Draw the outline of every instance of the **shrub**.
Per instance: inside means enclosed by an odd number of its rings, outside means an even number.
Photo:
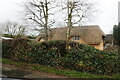
[[[2,43],[2,57],[6,58],[10,58],[11,52],[12,54],[12,49],[10,45],[10,42],[11,44],[12,40],[3,40]]]
[[[116,51],[115,53],[113,52],[108,53],[106,52],[100,51],[92,47],[84,45],[85,44],[77,44],[73,46],[76,48],[70,50],[72,51],[69,52],[69,56],[66,62],[64,66],[66,65],[67,67],[66,63],[70,63],[70,65],[73,65],[74,63],[74,67],[72,66],[68,66],[70,67],[75,70],[81,71],[92,72],[90,73],[104,74],[108,74],[115,73],[119,72],[118,68],[115,66],[118,65],[117,60],[118,54]]]
[[[3,34],[4,38],[5,37],[15,38],[16,36],[8,34]]]
[[[66,43],[68,42],[61,40],[59,41],[47,41],[40,43],[39,47],[38,45],[39,49],[46,50],[56,49],[57,53],[55,54],[59,56],[58,57],[64,56],[67,52],[66,49]]]
[[[66,45],[66,41],[48,41],[50,42],[47,41],[40,43],[34,45],[33,42],[29,44],[33,47],[32,48],[30,52],[30,56],[31,62],[36,63],[47,65],[49,65],[54,66],[59,64],[60,58],[62,58],[67,52],[66,47],[65,43]]]
[[[16,61],[22,61],[27,60],[28,56],[27,58],[30,48],[30,46],[28,44],[29,40],[22,38],[16,38],[12,40],[3,40],[2,44],[2,48],[3,52],[2,53],[3,55],[2,56],[6,58],[9,58]]]
[[[75,42],[59,41],[48,41],[40,42],[30,41],[26,39],[20,38],[18,38],[11,41],[3,41],[3,57],[13,59],[11,60],[22,61],[32,63],[42,64],[44,65],[53,66],[59,68],[63,68],[75,70],[84,72],[88,72],[96,74],[108,74],[119,73],[120,71],[120,62],[118,59],[118,52],[104,52],[94,48],[95,47],[86,46],[88,45],[80,44]],[[69,46],[71,48],[66,48]]]

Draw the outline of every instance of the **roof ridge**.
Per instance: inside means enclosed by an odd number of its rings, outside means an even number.
[[[100,27],[97,25],[83,25],[81,26],[72,26],[75,27]],[[67,28],[67,26],[63,26],[65,27],[55,27],[50,29],[58,29]]]

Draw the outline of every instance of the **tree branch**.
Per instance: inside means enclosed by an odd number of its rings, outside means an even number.
[[[39,22],[35,19],[31,18],[28,19],[32,20],[41,25],[41,27],[44,27],[44,25]]]

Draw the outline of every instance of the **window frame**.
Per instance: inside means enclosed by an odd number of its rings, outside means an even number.
[[[80,40],[80,36],[72,36],[72,40],[75,41],[76,41]]]

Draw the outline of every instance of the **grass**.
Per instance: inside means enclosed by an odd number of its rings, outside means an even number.
[[[24,67],[28,69],[36,70],[44,72],[52,73],[60,75],[67,76],[73,78],[119,78],[120,80],[120,74],[115,75],[112,77],[104,75],[97,75],[88,73],[75,71],[71,70],[63,70],[48,66],[41,65],[37,64],[32,64],[17,62],[15,62],[8,59],[2,59],[2,62],[5,64],[10,64],[20,67]]]
[[[115,74],[117,75],[113,75],[114,78],[120,79],[120,74]]]

